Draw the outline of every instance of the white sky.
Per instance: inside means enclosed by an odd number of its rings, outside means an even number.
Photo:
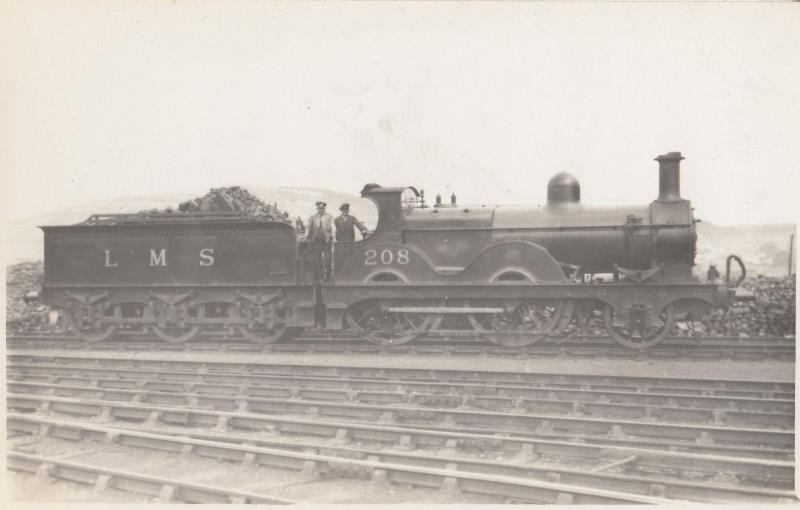
[[[423,187],[430,196],[455,190],[461,203],[540,204],[550,175],[568,169],[581,179],[584,202],[595,204],[647,203],[657,196],[657,166],[652,158],[669,151],[684,152],[682,195],[692,200],[700,218],[723,224],[795,221],[797,189],[800,70],[800,10],[792,4],[429,4],[415,3],[347,4],[96,0],[6,3],[2,13],[0,143],[4,218],[23,217],[96,199],[237,184],[309,186],[356,192],[367,182]]]

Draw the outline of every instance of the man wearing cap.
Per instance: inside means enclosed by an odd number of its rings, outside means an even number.
[[[316,201],[317,213],[313,215],[309,218],[306,232],[306,241],[312,242],[312,256],[315,279],[320,280],[329,280],[331,275],[332,261],[333,218],[330,214],[326,213],[326,203],[322,201]]]
[[[720,278],[720,274],[718,270],[717,269],[715,264],[711,264],[708,270],[707,275],[707,279],[709,283],[717,283],[718,279]]]
[[[355,242],[355,228],[358,228],[364,238],[368,232],[365,226],[353,216],[349,215],[350,204],[344,202],[339,208],[342,214],[336,218],[334,221],[336,229],[336,242]]]

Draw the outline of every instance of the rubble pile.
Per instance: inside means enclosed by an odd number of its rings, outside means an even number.
[[[6,322],[7,330],[14,332],[26,332],[43,331],[47,329],[48,319],[47,315],[49,308],[37,301],[26,302],[25,295],[31,292],[40,293],[43,280],[43,262],[24,262],[6,267]]]
[[[741,287],[754,293],[755,300],[747,302],[735,302],[732,308],[726,313],[721,310],[715,310],[695,325],[697,336],[704,336],[775,337],[795,336],[795,277],[772,278],[760,277],[747,279]]]
[[[729,310],[714,309],[707,315],[700,318],[696,317],[690,322],[687,317],[676,316],[676,322],[669,336],[678,337],[795,337],[795,276],[778,278],[760,276],[746,279],[740,286],[754,294],[754,301],[735,301]],[[596,311],[587,320],[583,333],[589,335],[602,336],[606,333],[602,311]]]
[[[240,212],[246,214],[284,222],[290,222],[288,213],[278,209],[276,204],[271,205],[266,203],[241,186],[213,188],[204,196],[181,203],[176,210],[170,207],[162,210],[154,209],[143,211],[141,213],[153,214],[157,213],[164,214],[174,213],[213,212]]]

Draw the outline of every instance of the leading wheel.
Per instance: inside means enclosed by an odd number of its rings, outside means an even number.
[[[611,337],[623,346],[635,349],[645,349],[653,347],[665,339],[674,325],[674,306],[670,302],[657,315],[646,307],[638,308],[631,307],[622,312],[614,310],[612,306],[607,304],[604,309],[604,317],[605,327]]]
[[[556,329],[568,304],[563,300],[546,302],[527,300],[510,309],[501,303],[496,305],[492,304],[490,308],[506,308],[506,311],[500,313],[474,314],[468,317],[473,329],[478,332],[490,342],[507,347],[521,347],[535,343],[545,338]]]
[[[429,314],[413,313],[404,313],[390,312],[390,308],[402,306],[399,302],[368,301],[363,303],[359,303],[350,307],[345,314],[345,321],[348,326],[370,342],[380,345],[396,345],[403,344],[415,339],[430,328],[435,318]]]

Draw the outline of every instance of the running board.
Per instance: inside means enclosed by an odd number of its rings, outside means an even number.
[[[439,314],[494,314],[503,313],[507,310],[503,308],[493,307],[391,307],[386,311],[394,313],[416,313]]]

